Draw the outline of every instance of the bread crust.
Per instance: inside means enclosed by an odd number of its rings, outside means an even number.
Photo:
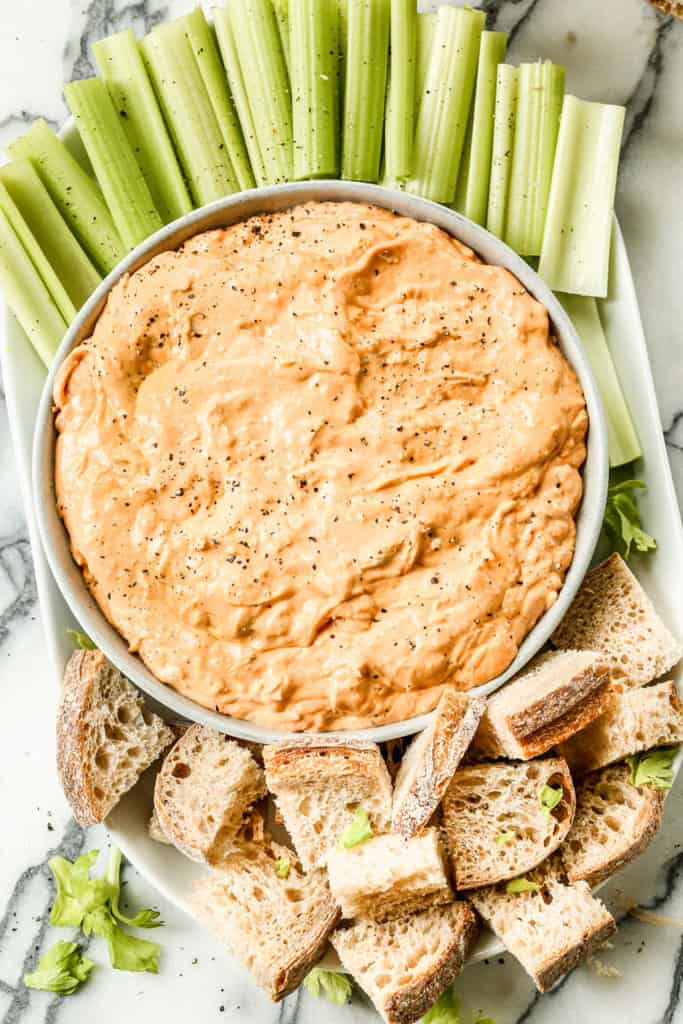
[[[112,808],[104,797],[99,797],[95,792],[91,768],[87,755],[87,742],[90,717],[95,708],[93,703],[95,687],[103,672],[115,672],[122,687],[127,687],[140,708],[144,705],[143,699],[130,683],[113,667],[100,650],[77,650],[71,656],[65,669],[62,694],[56,719],[56,760],[58,776],[75,818],[83,828],[103,821]],[[165,725],[162,734],[170,744],[173,739],[173,732]]]
[[[374,776],[379,768],[383,773],[386,769],[379,746],[369,741],[320,736],[304,736],[278,742],[263,747],[263,757],[269,788],[277,790],[277,785],[292,781],[299,783],[308,780],[315,781],[320,779],[322,765],[327,775],[340,778],[346,775],[357,775]]]
[[[617,927],[613,918],[606,912],[602,925],[598,928],[585,930],[580,944],[556,959],[545,962],[534,975],[534,980],[539,991],[545,993],[552,989],[558,981],[591,955],[596,950],[602,946],[616,931]]]
[[[683,19],[683,4],[677,0],[650,0],[650,3],[656,8],[664,14],[671,15],[680,19]]]
[[[485,698],[470,698],[448,687],[441,697],[430,726],[412,742],[418,745],[412,757],[405,755],[395,781],[392,821],[393,829],[406,837],[411,837],[427,826],[443,797],[476,732],[486,706]]]

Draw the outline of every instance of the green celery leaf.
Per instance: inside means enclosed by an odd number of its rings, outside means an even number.
[[[285,879],[289,876],[291,865],[291,861],[287,856],[277,859],[275,868],[276,874],[279,878]]]
[[[120,893],[120,870],[122,859],[121,851],[114,846],[105,876],[110,889],[110,903],[113,916],[121,922],[129,926],[145,928],[154,928],[162,926],[164,922],[159,919],[160,911],[149,908],[141,908],[132,918],[123,914],[119,907]]]
[[[341,835],[338,842],[338,848],[342,848],[349,849],[364,842],[373,836],[373,832],[367,812],[364,808],[358,807],[355,812],[354,817],[351,823],[344,831]]]
[[[316,998],[323,992],[330,1001],[339,1005],[344,1005],[350,998],[352,994],[352,983],[350,977],[340,972],[327,971],[319,968],[313,968],[304,980],[304,984],[309,992]]]
[[[92,880],[89,875],[90,869],[97,859],[99,851],[93,850],[83,854],[73,863],[60,856],[50,858],[49,866],[57,882],[57,893],[50,917],[51,925],[80,927],[85,913],[106,902],[108,891],[102,880]]]
[[[88,650],[95,650],[96,646],[89,636],[80,630],[72,629],[67,629],[66,632],[73,640],[77,648]]]
[[[502,832],[495,837],[494,842],[499,845],[504,845],[516,838],[516,833],[512,830],[508,830],[503,832]]]
[[[631,770],[630,782],[637,787],[647,785],[664,790],[671,788],[673,781],[673,762],[678,751],[678,746],[654,749],[643,754],[625,758]]]
[[[506,892],[509,894],[518,894],[528,892],[537,892],[541,890],[541,885],[522,876],[508,881],[506,887]]]
[[[423,1024],[460,1024],[461,1020],[459,1013],[459,1002],[452,990],[447,989],[438,1000],[423,1017]]]
[[[158,973],[158,960],[161,950],[159,944],[130,935],[118,924],[110,912],[105,908],[98,908],[85,917],[83,925],[85,935],[94,934],[104,937],[107,943],[111,965],[116,969],[128,971]]]
[[[542,810],[549,817],[552,811],[561,801],[563,797],[563,791],[562,787],[554,787],[544,783],[539,792],[539,803]]]
[[[94,965],[93,961],[81,955],[80,948],[77,943],[59,940],[42,956],[35,971],[25,974],[23,979],[26,986],[30,988],[54,992],[64,995],[70,995],[87,979]]]
[[[642,529],[640,516],[634,492],[637,489],[644,489],[646,485],[641,481],[634,478],[613,483],[609,485],[603,527],[613,549],[620,552],[625,559],[629,558],[633,547],[641,553],[656,549],[656,540]]]

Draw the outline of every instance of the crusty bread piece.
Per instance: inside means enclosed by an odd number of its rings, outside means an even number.
[[[392,814],[392,828],[406,837],[414,835],[427,825],[439,804],[475,733],[486,704],[485,699],[469,697],[449,687],[444,690],[428,727],[416,737],[404,756],[395,781]]]
[[[393,833],[374,837],[349,849],[335,847],[330,850],[327,860],[329,884],[345,918],[368,917],[381,921],[401,916],[429,906],[452,902],[453,894],[448,880],[438,829],[431,828],[409,839]]]
[[[540,756],[590,723],[604,711],[610,699],[611,667],[603,655],[590,651],[567,651],[547,652],[534,659],[523,672],[488,699],[483,717],[469,753],[473,757],[493,758],[504,757],[525,760]]]
[[[241,828],[245,814],[251,805],[266,793],[264,772],[255,762],[249,750],[221,733],[195,724],[180,738],[165,758],[155,784],[154,805],[161,828],[176,847],[193,859],[210,863],[217,857],[222,857]]]
[[[339,911],[331,895],[323,872],[303,873],[293,852],[276,844],[246,843],[223,860],[219,871],[195,883],[193,889],[193,905],[198,917],[249,970],[274,1001],[279,1001],[295,989],[322,955],[329,936],[339,919]],[[278,875],[277,862],[281,859],[289,864],[286,877]]]
[[[460,973],[477,936],[478,928],[476,916],[468,902],[454,902],[445,906],[432,908],[383,923],[363,919],[350,926],[338,928],[331,936],[332,944],[342,963],[368,995],[386,1024],[413,1024],[429,1010]]]
[[[277,805],[303,865],[307,869],[324,866],[327,853],[353,818],[355,809],[362,806],[368,814],[375,835],[389,830],[391,817],[391,783],[387,769],[378,746],[371,742],[348,740],[333,737],[317,736],[298,738],[266,746],[263,751],[268,789],[276,797]]]
[[[532,977],[539,991],[545,992],[552,988],[558,980],[584,960],[616,931],[615,921],[601,902],[592,896],[588,885],[584,882],[566,885],[559,861],[552,857],[528,876],[528,880],[541,886],[540,891],[508,894],[505,884],[478,890],[471,894],[471,899],[479,913],[512,954]]]
[[[576,788],[577,808],[573,824],[560,850],[563,865],[570,882],[584,880],[593,888],[609,877],[643,851],[658,831],[661,823],[662,793],[650,786],[634,787],[630,781],[630,768],[621,764],[608,767],[586,776]]]
[[[613,696],[605,713],[586,728],[561,745],[560,750],[569,763],[573,773],[579,775],[622,760],[627,756],[659,746],[683,743],[683,705],[674,682],[667,681]]]
[[[161,718],[147,709],[142,697],[130,682],[97,650],[77,650],[70,658],[65,671],[62,695],[57,716],[56,738],[58,775],[76,820],[84,827],[103,821],[125,793],[133,787],[143,773],[173,741],[173,734]]]
[[[446,834],[457,890],[465,890],[488,885],[523,874],[547,858],[564,841],[573,820],[575,809],[575,793],[568,767],[563,758],[554,757],[516,764],[486,763],[462,767],[456,773],[443,801],[443,826]],[[543,785],[562,788],[562,799],[550,813],[541,808],[540,795]],[[502,837],[511,832],[515,834],[502,842]]]
[[[553,645],[563,649],[588,649],[600,652],[609,657],[627,685],[642,686],[668,672],[683,657],[683,646],[672,635],[664,624],[641,586],[620,555],[614,554],[587,574],[572,604],[552,638]]]

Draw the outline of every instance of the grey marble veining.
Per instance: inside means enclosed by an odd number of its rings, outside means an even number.
[[[56,934],[48,931],[47,918],[54,891],[47,860],[57,852],[71,859],[95,845],[108,854],[108,840],[102,827],[84,832],[73,821],[54,777],[53,710],[55,694],[43,645],[27,537],[8,436],[5,397],[0,393],[0,744],[0,789],[4,813],[0,844],[0,1018],[7,1024],[140,1021],[156,1019],[185,1024],[188,1019],[266,1024],[367,1024],[378,1019],[361,994],[350,1007],[338,1008],[298,992],[275,1008],[195,924],[166,902],[130,867],[125,871],[130,905],[160,905],[166,924],[156,935],[164,946],[159,976],[121,974],[109,970],[100,940],[94,940],[90,953],[99,965],[80,995],[64,999],[25,990],[20,978]],[[617,209],[627,242],[643,314],[668,449],[680,498],[683,494],[683,360],[681,356],[683,237],[683,24],[658,14],[643,0],[482,0],[490,26],[509,31],[511,60],[548,57],[566,64],[568,88],[587,98],[628,104]],[[681,985],[683,978],[683,783],[666,802],[664,829],[645,855],[609,884],[604,896],[622,924],[611,948],[542,999],[509,957],[468,969],[456,985],[463,1003],[463,1024],[470,1024],[480,1011],[500,1024],[569,1024],[591,1020],[606,1024],[683,1024]],[[139,35],[164,18],[189,9],[190,1],[28,0],[0,9],[0,143],[6,143],[39,114],[56,127],[65,116],[60,83],[93,73],[91,43],[109,33],[131,26]],[[620,975],[603,977],[605,965]]]

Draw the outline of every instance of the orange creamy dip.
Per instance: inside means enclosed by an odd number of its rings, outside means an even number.
[[[480,263],[470,251],[435,227],[358,204],[312,203],[196,236],[175,252],[166,252],[115,285],[91,338],[68,356],[56,381],[58,503],[88,585],[105,614],[158,678],[207,707],[267,726],[304,730],[362,727],[395,721],[433,708],[446,682],[465,690],[492,678],[507,667],[530,628],[555,600],[572,556],[588,419],[579,382],[550,334],[547,312],[508,271]]]

